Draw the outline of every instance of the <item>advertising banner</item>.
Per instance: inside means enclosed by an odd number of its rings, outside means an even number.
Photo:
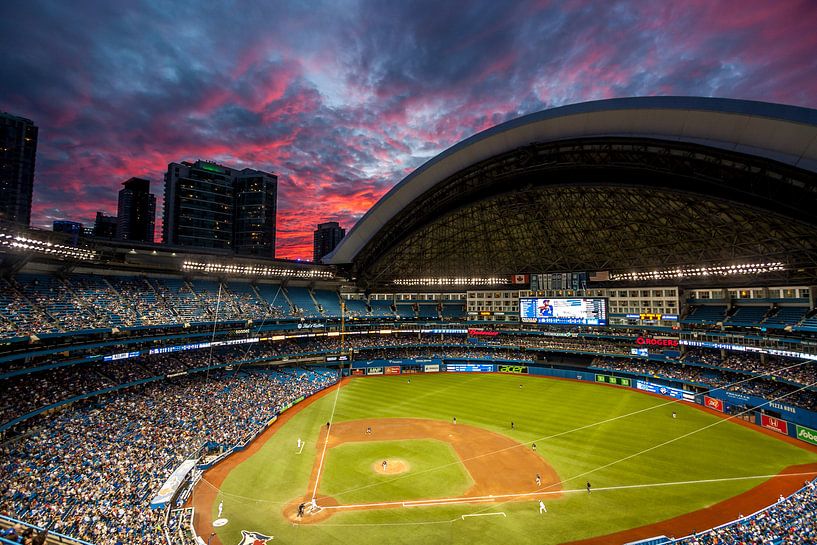
[[[446,371],[451,372],[494,372],[494,364],[454,364],[450,363],[446,365]]]
[[[786,435],[788,434],[788,425],[786,421],[773,417],[763,414],[761,417],[761,426],[779,433]]]
[[[427,373],[435,373],[440,372],[440,365],[438,364],[427,364],[423,366],[423,371]]]
[[[654,393],[677,399],[681,399],[687,401],[694,401],[694,394],[683,390],[666,386],[651,383],[640,380],[636,380],[636,388],[643,391]]]
[[[807,427],[796,425],[797,438],[801,440],[812,444],[817,446],[817,431]]]
[[[367,375],[382,375],[383,373],[383,367],[369,367],[365,370],[367,371]]]
[[[389,366],[385,367],[385,374],[388,375],[397,375],[401,374],[401,367],[399,366]]]
[[[153,509],[160,509],[165,507],[167,503],[171,500],[176,492],[182,484],[186,476],[195,466],[197,461],[194,459],[189,459],[182,462],[178,468],[174,471],[160,489],[155,497],[151,500],[150,507]]]
[[[626,386],[627,387],[631,386],[631,379],[627,378],[611,376],[610,375],[596,374],[595,377],[596,382],[602,383],[606,383],[616,385]]]
[[[497,366],[497,372],[501,373],[524,374],[528,373],[528,366],[517,365],[499,364]]]
[[[365,372],[363,368],[357,368],[351,370],[351,374],[355,376],[361,376],[365,374]]]
[[[724,408],[722,400],[710,397],[705,395],[704,398],[704,405],[708,408],[719,411],[720,412],[724,412]]]

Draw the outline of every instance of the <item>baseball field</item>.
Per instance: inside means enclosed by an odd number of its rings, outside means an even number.
[[[801,445],[686,404],[614,386],[510,375],[426,374],[351,379],[292,409],[248,448],[208,472],[193,494],[198,533],[224,545],[242,544],[242,530],[273,538],[275,543],[407,544],[446,543],[617,543],[662,534],[683,534],[747,514],[798,488],[808,478],[817,474],[817,452]],[[228,524],[212,529],[220,501]],[[298,506],[306,501],[303,517],[298,517]],[[309,508],[314,495],[319,510]]]

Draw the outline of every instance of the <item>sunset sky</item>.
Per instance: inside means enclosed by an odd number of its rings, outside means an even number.
[[[97,210],[116,214],[116,193],[130,176],[149,177],[157,197],[157,241],[161,239],[162,175],[170,161],[209,159],[233,167],[255,167],[280,176],[277,257],[312,259],[312,232],[320,221],[339,221],[347,230],[392,186],[422,163],[466,137],[511,118],[555,106],[603,98],[654,95],[693,95],[753,99],[817,108],[817,1],[801,1],[544,1],[290,1],[236,2],[172,1],[3,0],[0,7],[0,110],[32,119],[40,127],[32,225],[49,229],[54,218],[92,222]]]

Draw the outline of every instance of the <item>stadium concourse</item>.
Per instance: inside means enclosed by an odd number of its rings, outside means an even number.
[[[817,216],[817,111],[786,106],[695,97],[603,101],[550,110],[506,123],[468,139],[428,162],[398,184],[358,223],[324,265],[240,258],[224,253],[80,239],[74,247],[59,234],[0,227],[0,431],[3,435],[0,463],[0,543],[30,543],[43,528],[77,543],[195,543],[194,515],[184,502],[201,472],[241,449],[291,406],[337,382],[341,374],[490,370],[604,382],[680,399],[747,420],[794,443],[817,445]],[[803,543],[814,539],[816,502],[812,483],[760,512],[677,541],[692,544],[735,542]],[[161,499],[163,484],[189,460],[180,486]]]

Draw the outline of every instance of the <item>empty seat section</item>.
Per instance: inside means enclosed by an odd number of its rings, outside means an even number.
[[[321,316],[307,288],[301,287],[287,287],[287,293],[292,304],[297,309],[296,313],[301,315],[306,318],[316,318]]]
[[[693,308],[693,309],[681,323],[700,324],[715,324],[719,322],[723,322],[725,318],[726,306],[698,306]]]
[[[285,318],[294,318],[289,301],[280,285],[276,284],[259,284],[255,287],[261,296],[278,315],[278,317]]]
[[[313,291],[315,299],[322,308],[324,316],[329,317],[340,317],[341,311],[340,301],[337,293],[333,291],[317,289]]]
[[[466,319],[465,303],[444,303],[443,306],[442,315],[443,319]]]
[[[438,308],[436,302],[431,304],[420,304],[419,306],[418,317],[421,319],[433,319],[435,320],[439,318]]]
[[[730,325],[747,327],[754,326],[758,326],[770,309],[769,307],[758,307],[753,306],[749,307],[737,307],[734,313],[729,318],[726,323]]]
[[[388,300],[371,300],[370,303],[372,317],[379,318],[393,318],[395,315],[391,308],[392,302]]]
[[[806,307],[780,307],[778,311],[770,316],[764,323],[765,327],[782,329],[788,326],[792,326],[799,323],[807,314],[809,309]]]
[[[369,313],[365,301],[360,299],[347,299],[346,302],[347,312],[347,316],[352,317],[366,317]]]

